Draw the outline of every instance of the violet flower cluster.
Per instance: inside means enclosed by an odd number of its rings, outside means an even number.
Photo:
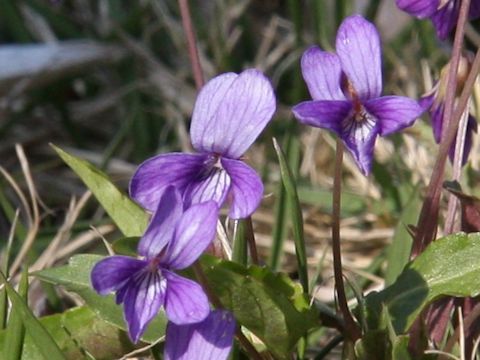
[[[211,243],[215,236],[220,207],[229,198],[231,203],[229,215],[233,218],[248,217],[258,206],[263,194],[263,184],[254,170],[241,161],[241,157],[271,119],[276,107],[276,101],[270,81],[258,70],[247,70],[239,74],[229,73],[218,76],[207,83],[200,92],[194,108],[191,127],[192,144],[199,154],[176,153],[159,155],[142,163],[131,180],[130,189],[132,198],[146,209],[153,212],[150,222],[138,245],[138,258],[117,255],[105,258],[95,265],[92,271],[91,278],[94,289],[101,295],[116,292],[116,302],[123,305],[129,336],[134,343],[138,342],[149,323],[163,307],[169,321],[166,333],[165,358],[169,360],[206,359],[221,360],[227,358],[231,348],[236,324],[232,314],[227,311],[219,309],[211,311],[208,299],[200,285],[175,273],[192,265]]]
[[[315,46],[308,49],[302,56],[301,67],[303,76],[313,100],[300,103],[293,108],[294,115],[302,123],[332,131],[340,137],[363,174],[368,175],[372,168],[374,146],[377,136],[386,136],[410,126],[424,112],[415,100],[401,96],[381,96],[382,88],[381,53],[380,38],[375,26],[359,15],[353,15],[344,20],[338,30],[336,40],[336,53],[325,52]]]
[[[452,30],[456,26],[458,19],[460,10],[461,0],[396,0],[396,3],[399,8],[416,17],[422,19],[429,18],[434,26],[438,37],[442,40],[446,39]],[[480,0],[471,0],[469,12],[469,18],[474,19],[480,17]]]

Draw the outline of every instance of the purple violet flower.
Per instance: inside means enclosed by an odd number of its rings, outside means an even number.
[[[168,324],[166,333],[165,360],[188,360],[192,359],[199,360],[223,360],[227,359],[231,349],[236,326],[235,320],[232,314],[225,310],[215,310],[210,313],[206,319],[199,323],[183,325],[177,325],[173,323]]]
[[[130,193],[133,199],[146,209],[154,210],[164,189],[169,185],[175,185],[181,192],[186,206],[214,199],[220,207],[229,196],[231,203],[229,216],[235,219],[247,217],[253,213],[260,203],[263,193],[263,184],[255,171],[240,159],[271,119],[276,108],[276,101],[270,81],[260,71],[249,69],[239,74],[226,73],[213,78],[201,89],[194,107],[190,131],[193,146],[198,154],[172,153],[159,155],[147,160],[138,167],[130,183]]]
[[[439,80],[431,90],[420,99],[419,103],[423,108],[429,112],[431,119],[434,138],[437,144],[442,140],[445,99],[450,62],[442,69]],[[466,165],[472,146],[474,132],[477,132],[477,119],[469,113],[468,117],[462,161],[462,165]],[[467,57],[461,56],[457,73],[458,97],[464,85],[471,67],[471,60]],[[453,162],[456,144],[456,138],[449,149],[449,159]]]
[[[143,258],[138,259],[125,256],[113,256],[103,259],[94,266],[91,275],[91,280],[94,288],[101,296],[116,291],[116,302],[124,304],[124,314],[131,340],[136,344],[143,333],[147,325],[156,315],[161,307],[164,306],[167,317],[172,323],[180,325],[200,322],[206,318],[210,311],[208,299],[200,285],[193,281],[175,274],[173,270],[181,270],[191,265],[202,253],[212,241],[215,235],[218,215],[218,208],[215,202],[210,201],[195,205],[184,211],[180,193],[174,187],[168,186],[159,200],[157,208],[146,231],[140,240],[137,253]]]
[[[397,6],[404,11],[420,19],[430,18],[436,30],[438,37],[442,40],[446,39],[449,34],[456,25],[458,20],[461,0],[396,0]],[[480,0],[471,0],[469,12],[469,18],[474,19],[480,17]]]
[[[403,96],[387,96],[381,97],[382,85],[380,38],[375,26],[359,15],[354,15],[345,19],[338,30],[336,40],[336,54],[323,51],[315,46],[308,49],[302,56],[301,67],[303,76],[313,100],[300,103],[293,108],[294,115],[301,123],[330,130],[340,136],[362,173],[368,175],[372,167],[374,145],[378,135],[385,136],[410,126],[423,111],[416,101]]]

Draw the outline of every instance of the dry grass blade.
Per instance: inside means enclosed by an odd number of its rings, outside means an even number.
[[[31,267],[31,271],[37,271],[43,269],[52,265],[59,259],[58,254],[58,250],[61,245],[69,239],[72,227],[74,226],[81,212],[88,200],[92,195],[90,191],[86,191],[78,202],[73,198],[71,199],[69,208],[65,216],[64,224],[59,229],[57,233],[45,250]]]
[[[448,359],[461,360],[460,358],[454,355],[443,351],[437,350],[431,349],[433,350],[427,350],[423,353],[426,354],[435,354],[440,355],[444,358],[442,359]]]
[[[159,338],[159,339],[152,343],[146,346],[135,350],[121,357],[119,360],[138,359],[135,355],[138,355],[143,353],[150,349],[159,343],[165,340],[165,336],[163,336]]]
[[[86,246],[94,240],[98,238],[104,238],[104,236],[116,230],[116,227],[112,224],[106,224],[95,228],[95,231],[91,230],[83,233],[72,239],[63,247],[58,249],[56,255],[57,260],[63,259],[69,256],[74,253],[81,248]]]
[[[25,195],[18,184],[16,182],[12,176],[7,172],[8,171],[1,166],[0,167],[0,172],[15,192],[19,199],[22,204],[29,226],[33,226],[33,219],[32,212],[28,203],[27,199]]]
[[[12,275],[19,269],[27,254],[33,244],[38,232],[40,224],[40,215],[37,200],[38,195],[32,178],[29,164],[22,147],[17,144],[15,148],[19,159],[24,177],[26,181],[30,196],[31,205],[33,214],[33,218],[28,230],[27,235],[18,254],[15,259],[11,267],[10,271]]]

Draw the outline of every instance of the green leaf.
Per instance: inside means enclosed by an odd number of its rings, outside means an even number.
[[[119,228],[125,236],[130,237],[142,235],[147,225],[148,217],[144,210],[135,203],[125,194],[118,189],[110,180],[107,175],[88,162],[69,154],[56,146],[51,145],[64,162],[79,176],[85,184],[92,192],[111,218]]]
[[[252,220],[240,219],[236,221],[236,225],[235,229],[232,256],[232,260],[245,266],[248,262],[248,251],[246,233],[246,225],[247,227],[246,221],[250,221]]]
[[[292,349],[300,338],[305,335],[308,330],[318,325],[318,315],[315,309],[310,308],[307,297],[303,294],[301,286],[295,283],[284,274],[275,273],[264,267],[255,266],[245,267],[239,264],[227,261],[222,261],[210,256],[204,255],[201,259],[205,274],[213,291],[219,298],[223,305],[232,312],[239,323],[247,328],[265,343],[269,349],[279,358],[289,358]]]
[[[137,251],[138,243],[140,238],[138,237],[125,237],[114,241],[111,245],[113,250],[116,254],[129,256],[136,257],[137,255]]]
[[[93,289],[90,280],[90,274],[93,266],[104,257],[97,255],[75,255],[70,260],[67,266],[46,269],[32,274],[43,280],[58,285],[63,285],[67,290],[78,293],[99,317],[125,331],[126,327],[123,315],[123,308],[115,303],[113,295],[105,296],[98,295]],[[149,324],[146,331],[142,337],[142,340],[149,343],[153,342],[165,334],[166,320],[163,312],[160,312],[158,316]]]
[[[308,274],[304,234],[303,223],[303,218],[300,204],[297,192],[295,180],[285,158],[282,150],[276,140],[277,139],[273,139],[274,146],[278,157],[283,185],[284,185],[288,201],[290,205],[290,211],[292,218],[293,231],[298,269],[300,281],[303,287],[303,292],[308,293]]]
[[[380,292],[369,294],[366,299],[367,309],[367,321],[371,329],[378,328],[382,305],[387,309],[396,333],[401,334],[406,332],[423,309],[433,301],[443,296],[472,297],[480,294],[480,237],[479,233],[466,234],[459,233],[444,237],[430,244],[423,253],[407,265],[405,269],[393,284]]]
[[[108,360],[121,358],[125,354],[135,349],[130,342],[125,332],[99,318],[88,306],[73,308],[62,313],[44,317],[39,319],[44,328],[49,332],[64,355],[69,360],[84,360],[92,357],[98,360]],[[24,345],[21,360],[39,360],[38,350],[34,343],[34,339],[27,334]],[[3,354],[6,344],[6,336],[5,331],[0,331],[0,354]]]
[[[0,278],[6,288],[8,296],[12,304],[12,308],[20,315],[26,330],[33,340],[33,341],[37,348],[37,353],[40,352],[44,359],[53,360],[64,360],[65,358],[52,337],[45,329],[34,315],[20,295],[18,294],[8,282],[2,272],[0,272]]]
[[[6,346],[5,348],[6,360],[17,360],[21,357],[25,334],[25,329],[20,311],[17,306],[13,306],[11,311],[8,322],[6,333]],[[28,271],[26,267],[22,272],[22,276],[19,285],[19,294],[25,303],[28,303],[27,297],[28,295]]]
[[[404,335],[396,337],[395,339],[389,339],[389,337],[385,330],[376,330],[366,334],[359,340],[355,344],[355,353],[358,360],[410,360],[411,357],[408,351],[408,347],[409,337]]]
[[[407,229],[407,225],[415,222],[417,218],[421,203],[420,204],[419,187],[418,185],[412,193],[404,209],[403,209],[401,217],[396,227],[394,236],[392,242],[387,251],[387,266],[385,276],[385,281],[386,285],[392,284],[399,275],[409,260],[413,240]]]
[[[275,218],[272,235],[272,242],[269,262],[270,266],[274,271],[278,271],[281,265],[281,261],[283,253],[284,244],[289,228],[289,215],[292,211],[290,201],[282,181],[276,185],[274,214]],[[300,159],[300,144],[298,139],[295,135],[296,124],[290,120],[287,124],[286,135],[284,138],[284,145],[287,155],[287,162],[294,171],[294,174],[297,175]]]

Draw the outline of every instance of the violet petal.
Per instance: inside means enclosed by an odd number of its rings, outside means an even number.
[[[190,183],[185,190],[184,195],[184,201],[187,208],[194,204],[200,203],[212,200],[216,202],[220,208],[223,204],[230,189],[231,183],[231,178],[225,170],[216,166],[212,166],[207,174]]]
[[[130,196],[144,208],[153,212],[157,209],[159,199],[164,189],[169,185],[175,185],[181,193],[189,183],[201,172],[209,156],[205,154],[194,154],[170,153],[156,156],[149,159],[144,162],[138,167],[131,180],[130,185]]]
[[[168,268],[175,269],[183,269],[191,265],[204,251],[214,239],[216,232],[216,226],[219,212],[217,204],[213,201],[209,201],[200,204],[192,205],[182,216],[178,222],[172,242],[170,243],[166,254],[162,261]]]
[[[141,256],[145,256],[147,259],[151,259],[159,255],[166,245],[172,240],[176,225],[178,222],[183,212],[183,203],[181,195],[177,189],[172,186],[167,186],[158,203],[158,207],[153,216],[144,234],[141,238],[138,247],[138,252]]]
[[[417,118],[423,113],[422,107],[414,100],[406,97],[398,96],[386,96],[367,101],[364,105],[368,112],[370,113],[378,119],[379,125],[380,135],[385,136],[403,129],[412,125]]]
[[[418,101],[418,103],[423,110],[426,111],[430,109],[434,103],[436,94],[434,93],[423,96]]]
[[[236,219],[245,218],[251,215],[256,210],[260,203],[263,195],[263,184],[257,173],[249,166],[241,161],[224,158],[222,158],[222,165],[228,173],[232,180],[232,184],[230,189],[231,199],[229,214],[229,218]]]
[[[399,8],[408,13],[419,18],[426,18],[431,16],[437,11],[439,4],[440,0],[396,0],[396,3]]]
[[[143,272],[138,274],[128,282],[126,292],[124,298],[124,309],[125,319],[128,325],[129,335],[133,343],[137,343],[145,330],[148,324],[157,314],[164,302],[166,291],[167,283],[166,279],[162,277],[159,271],[151,271],[147,268]]]
[[[339,58],[336,54],[324,51],[314,45],[304,52],[304,53],[301,59],[301,66],[303,77],[306,83],[312,98],[315,100],[345,100],[345,97],[340,87],[341,81],[342,71]]]
[[[333,131],[338,134],[340,134],[342,121],[348,116],[352,108],[350,101],[333,101],[328,100],[324,101],[320,100],[315,100],[313,101],[306,101],[294,106],[292,110],[294,115],[301,123]]]
[[[341,62],[343,70],[352,84],[358,96],[363,100],[375,98],[380,96],[382,89],[381,54],[380,38],[377,30],[373,24],[369,22],[359,15],[353,15],[344,20],[338,30],[336,40],[336,50]]]
[[[353,119],[348,119],[344,120],[341,138],[349,151],[352,155],[354,160],[361,171],[366,176],[370,173],[373,160],[374,145],[379,132],[378,121],[369,113],[364,114],[366,120],[359,122]]]
[[[276,108],[276,101],[270,81],[259,71],[253,69],[242,71],[234,80],[231,73],[222,75],[207,83],[201,91],[193,112],[191,130],[192,144],[197,151],[220,154],[235,159],[239,158],[251,145],[271,119]],[[207,105],[213,99],[213,105]]]
[[[436,30],[437,35],[441,40],[445,40],[456,25],[458,20],[460,8],[460,1],[456,0],[449,0],[447,4],[440,9],[434,14],[431,16],[431,20]]]
[[[433,133],[436,143],[440,143],[442,137],[443,125],[444,108],[444,104],[443,102],[437,105],[435,103],[430,110],[430,114],[432,126]]]
[[[109,256],[96,263],[91,272],[91,281],[94,289],[102,296],[119,289],[128,281],[130,277],[134,275],[145,267],[147,263],[144,261],[125,256]]]
[[[167,280],[167,288],[165,302],[165,310],[168,319],[178,325],[195,323],[203,320],[208,316],[210,309],[208,299],[201,286],[195,282],[175,274],[172,272],[165,270],[162,273]]]
[[[480,1],[478,0],[471,0],[469,12],[469,19],[471,19],[472,20],[477,18],[480,17]]]
[[[164,353],[165,360],[223,360],[227,359],[232,347],[236,324],[235,320],[231,313],[225,310],[213,310],[203,322],[187,325],[177,325],[171,322],[167,325],[166,336],[165,355]]]

